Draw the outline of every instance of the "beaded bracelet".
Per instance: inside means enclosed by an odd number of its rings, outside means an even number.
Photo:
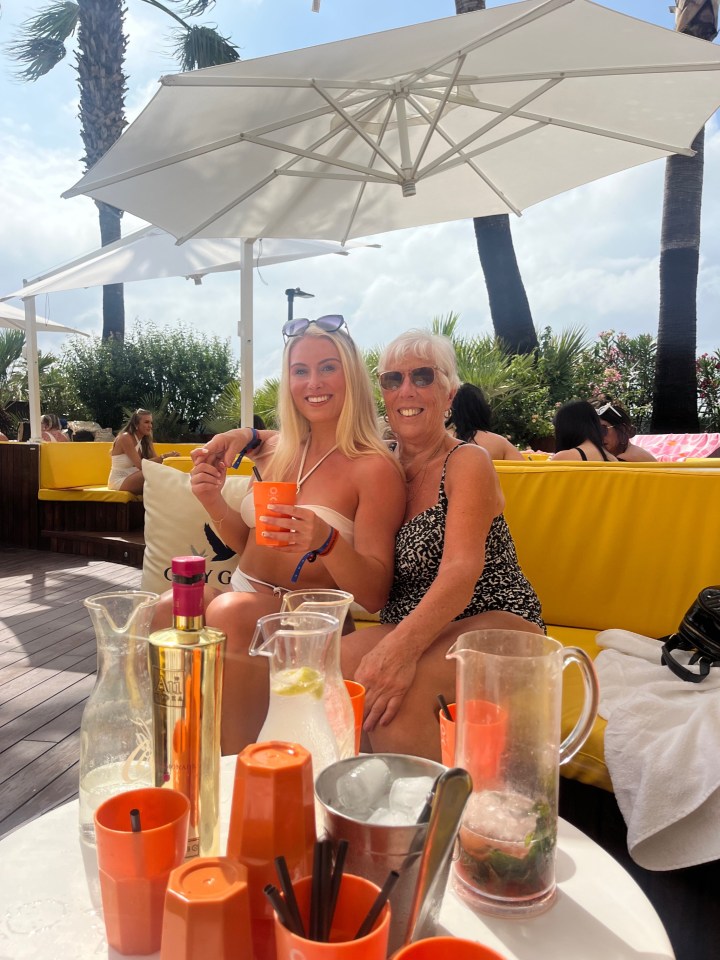
[[[246,446],[242,448],[232,465],[234,469],[238,468],[243,458],[248,451],[256,448],[261,445],[262,442],[259,437],[258,432],[254,427],[251,428],[251,439]]]
[[[323,544],[318,549],[310,551],[301,558],[291,578],[291,582],[294,583],[298,580],[301,570],[305,562],[313,563],[319,557],[327,556],[332,550],[336,544],[340,536],[338,530],[331,526],[329,535]]]

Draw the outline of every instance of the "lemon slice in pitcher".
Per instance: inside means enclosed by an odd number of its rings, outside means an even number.
[[[303,694],[309,694],[319,700],[323,695],[324,684],[322,675],[315,669],[306,666],[301,668],[286,669],[278,672],[273,679],[272,686],[272,692],[283,696],[293,696]]]

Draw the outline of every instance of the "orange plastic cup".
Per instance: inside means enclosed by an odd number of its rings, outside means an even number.
[[[271,524],[259,521],[261,516],[268,516],[272,513],[267,509],[269,504],[276,504],[294,505],[296,497],[296,484],[291,482],[261,481],[255,481],[252,486],[255,511],[256,535],[256,544],[270,546],[286,545],[281,541],[261,536],[265,532],[276,532],[282,528]],[[290,515],[277,513],[277,517],[289,517]]]
[[[355,754],[359,754],[360,748],[364,712],[365,692],[365,687],[361,684],[355,681],[349,680],[344,681],[350,698],[353,709],[355,737]]]
[[[455,702],[448,705],[448,710],[452,719],[448,719],[445,714],[441,709],[439,715],[440,727],[441,761],[446,767],[453,767],[455,764],[455,743],[456,735],[455,730],[456,706]]]
[[[440,712],[441,757],[443,763],[448,766],[458,765],[467,769],[471,776],[475,787],[496,780],[499,774],[502,755],[505,747],[507,727],[507,712],[496,704],[483,700],[469,700],[464,703],[463,731],[464,756],[460,756],[456,747],[456,704],[447,705],[454,721],[450,721]]]
[[[478,942],[446,936],[430,938],[416,941],[403,947],[392,956],[391,960],[445,960],[450,957],[454,960],[507,960],[503,956],[492,949]]]
[[[123,955],[147,955],[160,950],[165,895],[170,872],[184,861],[187,842],[190,807],[189,801],[183,794],[168,788],[143,788],[122,793],[103,802],[94,813],[100,885],[108,944]],[[132,833],[130,811],[135,809],[139,811],[141,831]]]
[[[201,957],[211,957],[215,960],[233,960],[240,956],[250,957],[252,948],[247,872],[243,866],[225,857],[194,858],[171,872],[168,884],[162,930],[161,960],[196,960]]]
[[[300,745],[278,741],[250,744],[238,755],[230,817],[227,856],[246,866],[255,958],[272,955],[274,943],[273,928],[273,911],[262,891],[267,883],[278,884],[274,858],[281,855],[285,857],[292,881],[311,874],[316,836],[314,787],[310,752]]]
[[[379,893],[379,887],[364,878],[344,873],[328,942],[319,942],[303,938],[291,932],[275,917],[276,954],[278,960],[358,960],[386,960],[390,927],[390,905],[386,903],[370,933],[357,940],[352,940]],[[312,878],[308,876],[293,884],[302,920],[306,931],[308,927]]]

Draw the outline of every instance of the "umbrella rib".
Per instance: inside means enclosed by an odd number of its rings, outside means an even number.
[[[215,78],[199,75],[202,71],[195,71],[170,75],[161,78],[161,84],[165,86],[214,87],[220,88],[243,87],[268,87],[313,88],[317,82],[328,88],[353,89],[361,90],[366,89],[380,91],[386,94],[389,88],[388,81],[367,79],[345,80],[331,78],[318,80],[292,77],[261,77],[257,76],[243,77],[228,76]],[[390,79],[390,83],[394,84],[394,80]]]
[[[406,77],[406,82],[412,86],[423,77],[436,72],[459,56],[464,56],[508,34],[549,14],[562,7],[575,2],[575,0],[546,0],[535,9],[514,18],[480,38],[462,47],[425,68],[414,72]]]
[[[516,115],[518,110],[524,105],[541,96],[560,82],[559,80],[552,80],[542,85],[513,104],[499,110],[498,115],[478,129],[457,143],[454,149],[447,151],[429,163],[423,170],[419,171],[418,178],[422,179],[436,168],[442,166],[444,162],[470,144],[476,141],[506,119]]]
[[[298,125],[314,119],[333,114],[336,110],[330,105],[325,105],[314,110],[284,118],[269,124],[246,131],[246,136],[259,136],[289,127]],[[383,102],[386,97],[377,97],[373,93],[350,98],[344,103],[344,107],[353,107],[365,102],[372,96],[372,98],[368,104],[367,109],[371,109],[376,105]]]
[[[329,154],[318,153],[309,149],[298,148],[279,142],[262,138],[243,136],[244,141],[281,152],[289,153],[301,159],[307,159],[314,160],[322,164],[337,166],[363,174],[367,173],[369,168],[359,164],[339,159]],[[376,176],[388,183],[396,183],[397,179],[389,174],[377,172]]]
[[[429,120],[429,126],[424,139],[419,149],[410,175],[412,179],[416,179],[418,170],[434,132],[438,125],[460,70],[465,61],[465,55],[458,57],[451,76],[447,80],[444,93],[432,118],[426,115],[425,111],[419,111]],[[413,100],[413,102],[417,110],[419,105]]]
[[[355,132],[371,149],[374,155],[380,156],[391,169],[393,169],[398,177],[402,176],[402,172],[400,168],[385,151],[381,149],[378,143],[372,139],[346,111],[340,104],[331,97],[329,93],[320,86],[314,83],[314,87],[319,95],[324,98],[329,105]]]
[[[720,61],[703,61],[676,64],[620,65],[603,67],[554,70],[488,75],[461,75],[456,79],[459,86],[555,79],[580,79],[607,76],[623,76],[676,73],[714,72],[720,69]],[[415,90],[437,87],[438,81],[429,79],[412,83]],[[437,71],[441,80],[448,76]]]
[[[461,150],[457,150],[458,159],[445,165],[439,173],[451,167],[466,163],[486,184],[507,207],[518,217],[522,215],[521,211],[507,196],[472,159],[470,155],[466,154]],[[449,144],[454,147],[455,143],[449,134],[437,123],[437,132]],[[411,98],[411,102],[420,113],[426,116],[426,112],[420,103]],[[533,127],[527,128],[527,133],[542,126],[538,124]],[[517,133],[503,139],[508,140],[514,139],[519,135]]]

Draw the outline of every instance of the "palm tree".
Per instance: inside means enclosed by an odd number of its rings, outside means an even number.
[[[474,228],[478,252],[486,283],[492,320],[496,335],[511,353],[530,353],[538,348],[538,340],[527,296],[519,269],[513,243],[508,214],[474,218]],[[485,0],[455,0],[456,13],[460,14],[485,9]]]
[[[80,94],[79,108],[80,131],[85,151],[82,161],[86,169],[94,165],[118,138],[126,124],[124,103],[127,86],[123,69],[127,38],[124,31],[125,0],[58,0],[49,4],[23,23],[19,35],[9,48],[10,56],[23,66],[18,71],[19,79],[34,81],[50,72],[66,55],[66,42],[75,34],[77,41],[76,64]],[[183,71],[237,60],[240,56],[235,46],[211,27],[189,24],[183,17],[158,0],[141,0],[163,12],[177,23],[175,54]],[[124,309],[122,284],[114,284],[103,287],[103,339],[122,339],[124,335]],[[120,238],[122,210],[96,200],[99,213],[101,242],[104,246]],[[172,4],[182,4],[180,8],[186,17],[198,16],[211,7],[215,0],[166,0]]]
[[[697,406],[696,343],[697,313],[697,283],[699,264],[700,224],[704,158],[704,128],[691,144],[696,156],[691,157],[671,156],[666,160],[661,235],[660,269],[660,303],[651,433],[698,431],[699,427]],[[676,0],[676,30],[710,41],[718,35],[718,0]]]

